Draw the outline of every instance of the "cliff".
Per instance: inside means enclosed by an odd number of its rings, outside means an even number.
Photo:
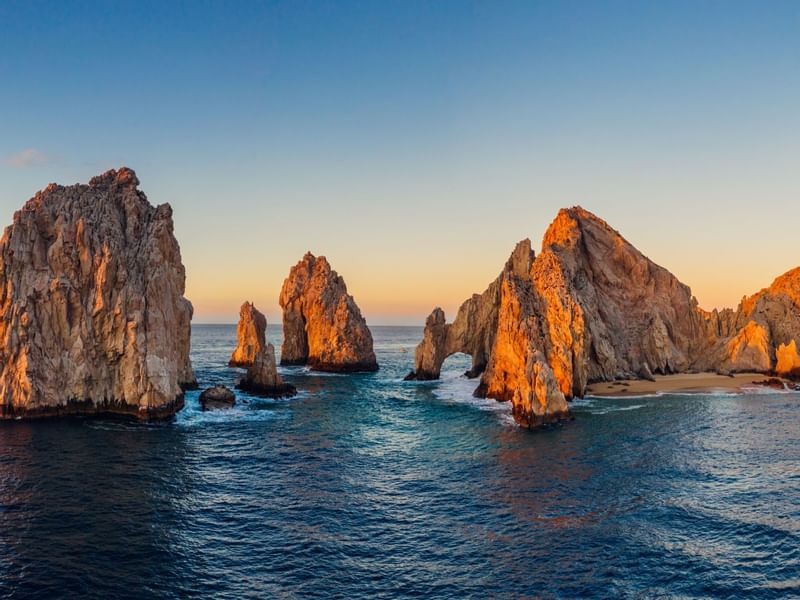
[[[182,386],[195,386],[189,355],[192,304],[183,297],[185,278],[179,247],[173,233],[172,210],[167,203],[154,208],[137,186],[139,182],[132,170],[125,168],[94,177],[88,185],[59,186],[52,183],[16,212],[0,243],[0,416],[5,418],[79,414],[113,413],[131,415],[144,419],[169,417],[183,406]]]
[[[561,210],[545,234],[540,254],[535,256],[527,239],[519,243],[498,278],[480,295],[474,295],[462,305],[453,324],[446,324],[444,314],[438,307],[427,319],[423,339],[416,351],[415,369],[407,379],[437,378],[443,361],[452,353],[464,352],[473,356],[472,376],[484,371],[475,394],[512,402],[515,419],[523,426],[532,427],[570,417],[567,400],[583,395],[589,382],[652,377],[654,373],[667,374],[691,370],[752,371],[797,374],[800,363],[796,342],[800,337],[800,269],[785,274],[766,289],[743,301],[738,310],[706,313],[699,308],[689,288],[662,267],[647,258],[604,221],[580,207]]]
[[[308,252],[291,270],[282,287],[279,302],[283,310],[284,340],[281,355],[281,365],[307,365],[316,370],[340,372],[375,371],[378,367],[374,352],[372,335],[353,297],[348,294],[344,280],[333,270],[324,256],[318,258]]]

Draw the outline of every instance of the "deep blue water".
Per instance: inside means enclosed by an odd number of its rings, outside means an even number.
[[[800,395],[787,393],[586,400],[574,405],[575,421],[535,434],[515,428],[506,405],[470,398],[475,383],[458,376],[469,366],[466,357],[449,358],[443,381],[403,383],[421,328],[373,328],[381,371],[362,375],[319,375],[300,368],[283,369],[284,376],[302,392],[293,399],[273,401],[239,395],[240,404],[231,411],[200,413],[195,391],[173,423],[153,425],[86,419],[0,423],[0,598],[285,598],[650,597],[779,598],[800,596]],[[194,326],[193,362],[201,384],[234,383],[237,371],[224,367],[236,341],[234,326]],[[269,339],[279,342],[280,330],[270,326]]]

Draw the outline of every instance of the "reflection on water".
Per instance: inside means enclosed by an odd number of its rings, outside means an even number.
[[[302,368],[283,369],[284,376],[302,391],[295,399],[267,400],[241,395],[234,411],[200,412],[196,391],[188,395],[186,408],[171,424],[149,425],[86,419],[0,424],[0,598],[51,598],[56,596],[154,598],[324,597],[338,593],[344,597],[610,597],[678,595],[700,597],[786,597],[800,592],[800,396],[785,394],[589,399],[575,403],[576,421],[535,434],[516,429],[507,405],[470,397],[476,382],[460,376],[470,366],[468,357],[451,357],[440,382],[405,382],[420,328],[375,328],[376,351],[383,369],[376,373],[341,376],[310,373]],[[233,384],[240,371],[225,367],[235,339],[235,326],[195,326],[192,358],[202,385]],[[280,340],[280,329],[270,327],[270,340]]]

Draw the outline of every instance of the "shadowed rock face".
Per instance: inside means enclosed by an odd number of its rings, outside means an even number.
[[[240,309],[240,316],[237,328],[237,346],[233,353],[229,362],[229,367],[250,367],[254,362],[257,354],[264,347],[267,322],[265,316],[255,308],[251,302],[245,302]]]
[[[296,394],[296,388],[290,384],[286,384],[277,372],[274,348],[272,344],[266,344],[258,352],[253,363],[249,368],[245,377],[238,383],[237,388],[259,395],[271,397],[288,397]]]
[[[316,370],[340,372],[375,371],[378,367],[373,349],[372,336],[361,313],[352,296],[348,294],[344,280],[331,268],[325,257],[316,257],[308,252],[301,261],[293,267],[283,285],[279,301],[283,311],[284,342],[282,348],[281,365],[308,365]]]
[[[443,361],[455,351],[473,355],[473,371],[486,366],[475,394],[512,402],[515,419],[523,426],[532,427],[569,417],[567,400],[584,394],[588,383],[621,378],[651,378],[653,373],[676,373],[694,369],[730,371],[797,372],[800,361],[794,341],[800,339],[800,268],[781,277],[771,287],[744,301],[738,310],[707,313],[699,309],[690,289],[666,270],[648,259],[603,221],[580,207],[562,210],[545,233],[541,253],[534,257],[528,239],[518,244],[500,276],[480,296],[476,295],[463,304],[453,324],[446,324],[443,311],[436,309],[429,317],[416,355],[415,370],[408,378],[426,379],[437,378]]]
[[[172,210],[167,203],[154,208],[137,188],[139,182],[132,170],[124,168],[93,178],[88,185],[59,186],[52,183],[15,214],[0,243],[0,416],[6,418],[77,414],[118,413],[145,419],[169,417],[183,406],[182,386],[195,386],[189,355],[192,306],[184,294],[185,274],[177,241],[173,234]]]
[[[220,385],[216,385],[203,391],[198,398],[203,411],[232,408],[235,404],[235,395],[231,390],[224,386]]]

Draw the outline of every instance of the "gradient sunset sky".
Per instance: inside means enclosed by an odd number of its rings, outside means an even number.
[[[704,308],[732,305],[800,262],[800,3],[796,2],[564,2],[1,2],[0,12],[0,223],[9,224],[14,211],[48,182],[75,183],[122,164],[135,169],[150,201],[171,203],[187,275],[187,295],[195,305],[195,322],[235,322],[240,302],[253,299],[273,323],[279,322],[278,293],[289,268],[308,250],[326,255],[346,281],[370,324],[420,324],[434,306],[441,305],[451,319],[459,303],[495,278],[518,239],[530,237],[537,249],[544,231],[560,207],[580,204],[605,219],[639,249],[689,284]]]

